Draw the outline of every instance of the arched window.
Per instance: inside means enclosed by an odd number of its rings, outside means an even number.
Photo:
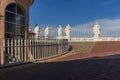
[[[11,4],[7,6],[5,10],[5,38],[25,38],[25,15],[22,9],[16,4]]]

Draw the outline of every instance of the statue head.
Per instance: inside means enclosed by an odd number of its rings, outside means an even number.
[[[62,29],[62,26],[60,24],[58,29]]]
[[[99,25],[99,23],[97,21],[95,25]]]
[[[69,23],[66,27],[67,29],[71,29],[71,27]]]
[[[40,26],[38,25],[36,25],[34,29],[34,32],[37,34],[41,33],[40,32]]]
[[[48,25],[45,29],[45,31],[49,30],[49,26]]]
[[[70,27],[70,24],[66,25]]]
[[[30,29],[29,27],[29,31],[32,31],[31,27]]]

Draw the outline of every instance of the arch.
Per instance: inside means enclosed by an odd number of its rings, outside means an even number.
[[[23,6],[21,6],[16,3],[11,3],[7,5],[5,9],[5,38],[25,38],[25,18],[26,20],[25,14],[25,10],[21,7]]]
[[[7,1],[4,3],[4,0],[1,2],[2,9],[1,10],[1,14],[5,16],[5,10],[7,6],[11,4],[15,4],[19,6],[19,8],[20,6],[23,11],[24,11],[25,15],[27,15],[27,11],[26,13],[27,8],[26,7],[27,5],[20,0],[21,1],[17,1],[13,0]]]
[[[21,4],[16,2],[12,2],[8,4],[7,4],[5,8],[3,9],[6,10],[6,8],[12,4],[14,4],[18,6],[24,13],[24,15],[26,15],[26,11],[24,7],[25,6]]]

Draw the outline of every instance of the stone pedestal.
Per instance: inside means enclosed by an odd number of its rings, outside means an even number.
[[[99,41],[101,39],[97,38],[94,38],[94,41]]]

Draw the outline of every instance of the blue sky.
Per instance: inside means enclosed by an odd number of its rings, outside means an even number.
[[[110,24],[108,25],[109,22],[113,22],[114,23],[112,27],[112,29],[114,25],[115,25],[120,27],[120,0],[34,0],[34,4],[30,7],[30,26],[33,27],[34,27],[35,24],[39,24],[41,26],[46,26],[48,25],[54,27],[58,27],[58,25],[60,25],[64,26],[68,24],[71,24],[72,27],[77,27],[82,25],[86,25],[93,26],[96,21],[100,21],[99,22],[102,26],[106,27],[110,25],[112,24]]]

